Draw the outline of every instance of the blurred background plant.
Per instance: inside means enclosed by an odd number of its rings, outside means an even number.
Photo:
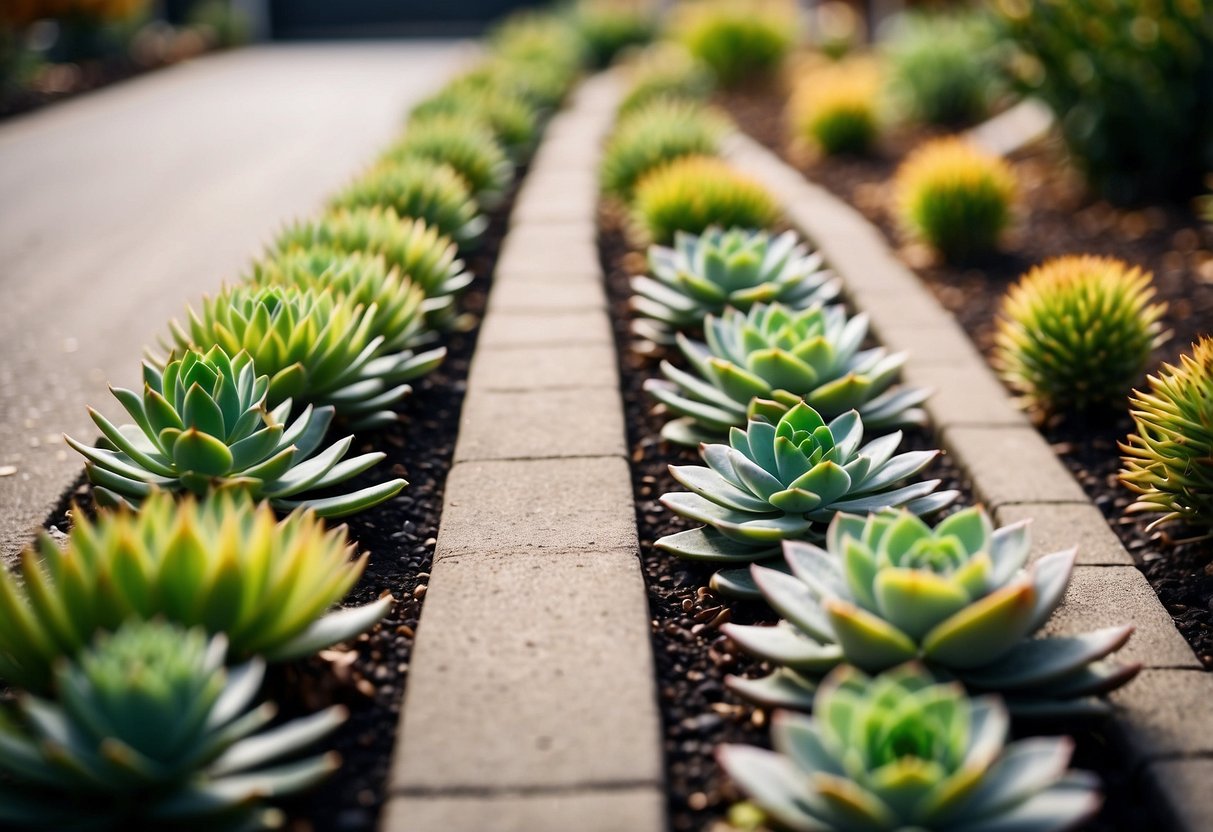
[[[848,57],[835,62],[826,63],[801,72],[794,85],[786,114],[795,138],[826,155],[845,153],[862,154],[869,150],[879,133],[882,74],[878,64],[868,57]]]
[[[572,11],[573,21],[584,43],[592,65],[605,68],[620,52],[630,47],[644,44],[652,40],[658,29],[659,20],[654,2],[650,0],[578,0]]]
[[[677,6],[671,17],[671,32],[694,56],[709,65],[720,83],[728,86],[775,72],[797,41],[800,20],[796,3],[786,0],[699,0]]]

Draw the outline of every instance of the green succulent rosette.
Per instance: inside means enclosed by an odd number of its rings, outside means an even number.
[[[232,669],[225,669],[226,639],[158,622],[132,622],[113,634],[103,635],[74,662],[62,664],[56,672],[58,697],[52,701],[21,694],[13,716],[0,717],[0,821],[6,830],[93,829],[99,830],[166,829],[188,832],[260,830],[279,827],[285,818],[269,801],[311,787],[337,767],[333,754],[298,758],[345,720],[345,709],[337,707],[268,728],[276,710],[272,704],[253,706],[264,675],[264,664],[259,658]]]
[[[119,428],[91,407],[88,411],[105,438],[96,448],[67,437],[68,444],[86,457],[86,474],[94,486],[94,498],[104,506],[138,505],[157,489],[203,495],[222,489],[239,490],[258,500],[267,500],[279,511],[308,507],[321,516],[334,517],[355,513],[390,499],[408,483],[398,478],[358,490],[321,497],[308,494],[334,488],[372,467],[386,455],[377,451],[343,460],[353,440],[350,436],[320,450],[334,415],[332,407],[307,407],[292,421],[289,398],[270,410],[266,403],[271,380],[258,374],[247,351],[230,356],[218,345],[206,351],[188,350],[179,359],[172,356],[163,369],[145,362],[143,394],[120,388],[110,389],[134,421]]]
[[[852,667],[838,668],[822,683],[812,718],[780,711],[771,726],[774,751],[741,745],[722,745],[716,755],[732,779],[779,828],[795,832],[1009,832],[1065,832],[1093,816],[1102,802],[1095,777],[1068,769],[1074,743],[1067,738],[1033,738],[1007,743],[1009,719],[1006,707],[994,696],[969,697],[958,683],[941,683],[916,665],[905,665],[871,678]]]
[[[463,179],[481,207],[490,208],[498,205],[514,179],[515,169],[506,151],[483,121],[473,115],[435,114],[425,118],[412,121],[402,137],[389,147],[381,157],[382,164],[397,164],[413,158],[421,158],[448,165]]]
[[[855,410],[842,414],[827,424],[813,408],[801,401],[782,414],[776,422],[752,419],[745,430],[732,428],[728,444],[704,444],[700,453],[707,466],[670,466],[671,475],[689,491],[663,494],[661,504],[680,516],[705,525],[667,536],[656,541],[657,548],[682,558],[704,561],[723,568],[712,578],[712,587],[731,595],[756,599],[760,594],[748,571],[750,563],[778,561],[781,542],[821,534],[838,512],[868,511],[903,506],[912,513],[935,511],[956,499],[956,491],[935,492],[940,480],[904,483],[930,463],[939,451],[917,451],[895,454],[902,436],[896,432],[864,444],[864,422]]]
[[[955,513],[932,528],[908,511],[886,511],[867,515],[839,514],[829,526],[824,548],[807,542],[790,542],[783,547],[788,571],[752,566],[752,577],[763,597],[783,619],[776,627],[727,625],[725,631],[740,647],[780,667],[774,674],[758,680],[729,678],[729,686],[743,696],[772,706],[812,709],[818,678],[845,662],[868,672],[880,672],[915,659],[936,673],[962,681],[969,690],[999,692],[1016,714],[1045,717],[1106,714],[1108,707],[1099,695],[1127,683],[1141,668],[1106,659],[1127,642],[1133,627],[1117,626],[1075,636],[1032,636],[1043,627],[1065,595],[1077,550],[1055,552],[1028,564],[1030,541],[1026,522],[996,529],[983,509],[975,507]]]
[[[529,158],[537,144],[543,113],[519,92],[508,89],[482,89],[450,85],[411,109],[409,118],[410,122],[440,115],[471,117],[480,120],[506,149],[514,163],[520,163]]]
[[[779,303],[793,311],[835,300],[841,288],[841,281],[825,268],[820,253],[811,253],[792,230],[773,237],[768,231],[733,228],[726,231],[715,226],[698,235],[676,232],[673,247],[650,246],[647,254],[651,275],[632,277],[633,330],[640,338],[659,344],[673,344],[675,333],[701,329],[708,315],[721,315],[729,308],[744,311],[759,303]]]
[[[923,389],[894,386],[907,356],[903,353],[889,354],[882,348],[860,349],[868,331],[868,318],[862,314],[849,318],[842,307],[816,304],[798,311],[779,303],[757,303],[745,311],[729,309],[719,316],[709,314],[704,321],[705,343],[699,343],[679,333],[675,340],[690,366],[690,371],[679,369],[667,361],[660,364],[664,379],[648,379],[644,388],[676,417],[662,428],[662,438],[677,444],[692,445],[720,440],[733,427],[743,425],[761,409],[768,417],[803,400],[827,419],[857,409],[868,427],[882,429],[925,423],[925,414],[919,406],[930,393]]]

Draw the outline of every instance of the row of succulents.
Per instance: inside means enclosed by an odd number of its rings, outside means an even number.
[[[349,453],[356,434],[375,442],[375,431],[397,420],[401,399],[444,358],[443,334],[464,325],[458,297],[473,279],[460,256],[477,245],[487,226],[484,211],[500,204],[533,149],[548,112],[559,104],[584,62],[564,16],[532,13],[509,20],[491,35],[486,58],[413,109],[400,139],[331,202],[323,216],[285,228],[243,277],[169,325],[161,344],[147,351],[141,390],[112,389],[129,420],[120,424],[90,409],[103,438],[95,445],[67,439],[84,456],[97,512],[73,508],[71,529],[62,542],[44,533],[14,573],[0,572],[0,679],[17,692],[13,707],[0,715],[0,827],[36,829],[262,829],[284,822],[276,798],[306,788],[336,768],[336,756],[309,751],[345,719],[340,707],[283,723],[273,721],[274,705],[258,701],[266,664],[302,658],[366,632],[390,610],[390,594],[363,606],[340,606],[368,562],[341,527],[324,520],[372,509],[407,486],[400,478],[373,477],[361,488],[351,484],[385,455]]]
[[[678,84],[638,104],[655,65],[679,61],[689,77],[696,52],[674,59],[673,44],[659,44],[623,68],[628,87],[616,126],[605,147],[601,173],[604,197],[629,219],[630,241],[647,252],[648,274],[632,278],[632,327],[637,351],[660,358],[660,376],[645,383],[659,414],[669,415],[660,437],[672,445],[697,446],[703,465],[670,465],[670,475],[684,490],[663,495],[660,504],[692,526],[654,542],[657,550],[709,566],[715,592],[767,605],[779,619],[776,625],[723,625],[733,643],[775,669],[764,678],[728,678],[731,691],[759,706],[776,708],[773,751],[741,746],[722,746],[718,761],[750,799],[730,816],[736,827],[800,830],[1064,830],[1091,816],[1100,804],[1098,784],[1090,775],[1068,771],[1072,741],[1039,737],[1008,743],[1010,724],[1029,733],[1038,718],[1099,718],[1111,710],[1103,695],[1132,680],[1140,666],[1114,658],[1131,634],[1129,625],[1069,636],[1045,634],[1046,625],[1065,595],[1076,557],[1075,548],[1033,559],[1027,522],[997,529],[982,506],[956,507],[960,494],[918,477],[939,452],[901,449],[903,427],[925,425],[924,392],[897,383],[906,356],[871,346],[866,317],[839,304],[840,281],[785,221],[773,196],[720,157],[724,118]],[[688,12],[702,29],[743,29],[731,3],[700,2]],[[757,45],[753,62],[734,77],[712,65],[721,81],[743,82],[751,71],[774,68]],[[946,197],[921,212],[957,210]],[[676,40],[684,19],[676,9],[670,25]],[[743,54],[744,36],[724,39]],[[1146,347],[1157,336],[1147,320]]]

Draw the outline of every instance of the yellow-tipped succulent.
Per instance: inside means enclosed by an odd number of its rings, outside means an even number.
[[[732,85],[775,71],[797,41],[799,26],[798,8],[796,4],[787,0],[701,0],[697,2],[680,4],[672,18],[671,27],[673,35],[697,58],[710,66],[721,84]]]
[[[826,65],[805,74],[798,83],[789,104],[789,119],[797,139],[805,141],[827,155],[846,153],[860,154],[868,150],[877,137],[879,126],[880,73],[876,64],[867,60],[850,60]]]
[[[701,233],[711,226],[763,229],[772,227],[780,217],[778,205],[770,193],[757,181],[739,173],[722,160],[703,156],[688,156],[674,161],[647,174],[636,187],[633,202],[634,221],[639,234],[654,243],[669,245],[678,231],[694,234]]]
[[[676,159],[691,155],[714,156],[719,152],[720,139],[728,129],[728,122],[722,116],[694,102],[659,100],[622,118],[604,150],[600,176],[604,192],[626,199],[630,197],[637,183],[653,170]]]
[[[997,340],[996,363],[1004,380],[1022,394],[1027,406],[1049,412],[1080,412],[1121,401],[1145,367],[1151,353],[1166,337],[1160,322],[1167,304],[1153,302],[1152,275],[1115,259],[1093,256],[1070,256],[1053,259],[1031,270],[1010,290],[1004,300]]]
[[[897,208],[902,222],[911,234],[927,243],[949,260],[961,260],[990,252],[996,247],[1001,234],[1010,222],[1012,205],[1016,191],[1016,179],[1010,166],[1001,158],[987,153],[960,138],[948,137],[927,142],[911,154],[897,171],[895,185]]]

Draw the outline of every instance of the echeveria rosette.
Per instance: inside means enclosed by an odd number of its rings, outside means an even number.
[[[200,501],[163,492],[152,493],[136,512],[125,509],[100,513],[95,519],[74,511],[75,523],[61,545],[46,534],[21,556],[20,573],[0,571],[0,679],[25,691],[49,692],[56,660],[78,655],[102,632],[114,631],[127,621],[158,619],[226,635],[230,660],[242,661],[257,655],[274,662],[301,658],[360,634],[384,616],[393,601],[389,594],[369,604],[332,611],[359,579],[368,557],[356,557],[344,527],[329,529],[311,512],[295,512],[280,520],[266,503],[256,504],[237,492],[225,491]]]
[[[345,709],[337,707],[267,728],[276,711],[272,704],[254,705],[265,672],[260,658],[229,670],[223,666],[228,647],[222,635],[208,639],[201,630],[184,630],[166,623],[136,621],[101,637],[74,662],[60,664],[56,672],[58,696],[52,701],[20,694],[13,716],[0,718],[0,821],[5,829],[110,830],[154,829],[205,832],[219,829],[239,832],[280,827],[284,817],[269,801],[306,789],[336,769],[336,755],[299,756],[345,721]]]
[[[660,502],[680,516],[706,524],[700,528],[669,535],[656,542],[658,548],[684,558],[709,562],[726,568],[712,578],[712,587],[732,595],[755,598],[760,595],[748,572],[749,563],[778,559],[780,542],[820,533],[838,512],[866,511],[903,506],[918,514],[936,510],[955,500],[956,491],[935,492],[940,480],[904,484],[905,480],[922,470],[939,451],[914,451],[894,455],[902,436],[895,432],[863,445],[864,424],[856,411],[846,412],[827,424],[814,409],[802,402],[790,408],[774,423],[755,418],[744,430],[732,428],[728,444],[704,444],[700,451],[707,466],[670,466],[671,475],[690,491],[664,494]]]
[[[398,493],[408,483],[398,478],[350,492],[310,498],[307,494],[341,485],[379,462],[385,455],[378,451],[343,460],[353,440],[349,436],[321,450],[321,445],[335,413],[331,407],[307,407],[292,421],[290,399],[269,410],[266,404],[270,383],[268,376],[257,375],[251,357],[243,350],[231,357],[218,345],[205,352],[187,350],[180,359],[172,357],[162,369],[145,362],[143,394],[120,388],[110,388],[135,423],[118,427],[91,407],[89,412],[105,438],[94,448],[67,437],[68,444],[87,458],[86,471],[98,502],[105,506],[138,505],[156,489],[204,495],[219,489],[236,489],[285,511],[305,506],[326,517],[344,516],[377,505]]]
[[[631,304],[637,316],[632,325],[637,335],[655,343],[668,344],[674,342],[674,333],[700,330],[708,314],[721,315],[728,307],[744,311],[759,303],[779,303],[791,309],[801,309],[837,298],[842,282],[824,267],[821,254],[811,253],[793,230],[773,237],[768,231],[732,228],[727,231],[714,227],[697,236],[677,231],[673,247],[651,246],[648,252],[650,276],[637,276],[630,281],[634,294]]]
[[[1074,745],[1069,738],[1031,738],[1008,743],[1009,714],[997,696],[968,697],[960,684],[939,682],[918,665],[904,665],[872,678],[849,666],[837,669],[822,683],[813,717],[785,712],[776,713],[772,728],[773,750],[726,744],[716,752],[723,768],[760,809],[783,829],[800,832],[1064,832],[1091,817],[1101,805],[1097,779],[1085,773],[1067,770]]]
[[[925,423],[925,413],[918,406],[929,395],[927,390],[894,386],[907,356],[903,353],[889,354],[882,348],[860,349],[869,328],[866,314],[849,317],[841,306],[814,305],[798,311],[779,303],[757,303],[746,311],[728,309],[721,316],[709,315],[704,320],[705,344],[679,334],[675,339],[691,367],[690,372],[663,361],[660,368],[666,380],[648,379],[644,388],[678,417],[663,426],[662,438],[684,446],[716,441],[760,412],[770,416],[804,401],[828,419],[853,409],[858,411],[870,430]]]
[[[1044,716],[1100,714],[1108,709],[1098,695],[1125,684],[1140,668],[1106,659],[1129,639],[1132,626],[1112,627],[1081,635],[1031,637],[1045,624],[1065,595],[1077,550],[1049,554],[1028,565],[1030,541],[1026,522],[995,529],[985,511],[978,507],[962,510],[941,521],[934,529],[909,512],[889,511],[862,516],[840,513],[830,525],[823,548],[808,542],[789,542],[783,547],[789,572],[754,566],[752,576],[762,595],[783,620],[775,627],[726,625],[726,633],[744,649],[781,667],[772,675],[759,680],[730,678],[729,685],[742,695],[771,706],[811,709],[817,679],[841,662],[869,672],[881,672],[910,660],[920,660],[935,673],[960,680],[971,690],[1000,692],[1016,714]]]

